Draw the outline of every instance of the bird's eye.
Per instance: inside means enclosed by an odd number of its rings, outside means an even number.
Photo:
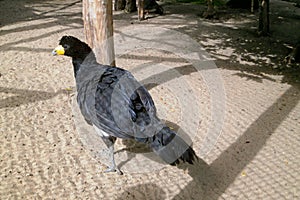
[[[64,44],[63,47],[64,49],[68,49],[70,46],[66,44]]]

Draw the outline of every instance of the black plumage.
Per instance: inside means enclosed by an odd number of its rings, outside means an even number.
[[[53,54],[65,55],[72,57],[77,90],[77,99],[81,112],[88,124],[93,125],[96,131],[102,138],[110,150],[111,164],[107,171],[117,171],[122,172],[116,167],[113,154],[113,146],[116,138],[133,139],[148,144],[158,156],[159,156],[166,162],[173,165],[179,163],[180,160],[192,164],[197,157],[193,149],[180,137],[173,131],[163,123],[159,119],[156,114],[156,109],[151,96],[145,87],[140,84],[133,76],[130,72],[123,69],[97,63],[94,53],[88,45],[74,37],[70,36],[63,36],[59,43],[59,47],[54,50]]]

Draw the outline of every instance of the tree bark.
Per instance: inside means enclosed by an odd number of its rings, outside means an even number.
[[[136,4],[136,0],[126,0],[125,12],[129,13],[133,12],[137,10]]]
[[[213,5],[213,0],[207,0],[207,8],[208,6],[206,13],[205,11],[203,15],[204,17],[205,18],[209,18],[207,19],[213,18],[216,13]]]
[[[114,41],[113,40],[113,29],[112,6],[112,0],[83,0],[83,13],[84,29],[85,37],[86,41],[96,54],[97,60],[99,63],[109,65],[115,65]]]
[[[114,10],[117,11],[124,10],[126,5],[126,0],[115,0],[114,5]]]
[[[144,0],[138,0],[138,19],[140,20],[144,20],[145,19],[144,6]]]
[[[269,12],[269,0],[259,0],[259,16],[258,33],[259,35],[263,35],[265,36],[269,35],[270,31]]]

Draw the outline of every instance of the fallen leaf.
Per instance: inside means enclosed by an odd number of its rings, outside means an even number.
[[[247,175],[245,171],[242,171],[241,176],[243,176],[243,177]]]
[[[70,88],[65,88],[66,91],[72,91],[73,89],[69,87]]]

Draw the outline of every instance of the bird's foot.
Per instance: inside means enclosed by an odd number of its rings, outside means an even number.
[[[117,172],[117,174],[122,175],[123,175],[123,172],[119,169],[116,167],[109,167],[103,172],[108,173],[113,172]]]

